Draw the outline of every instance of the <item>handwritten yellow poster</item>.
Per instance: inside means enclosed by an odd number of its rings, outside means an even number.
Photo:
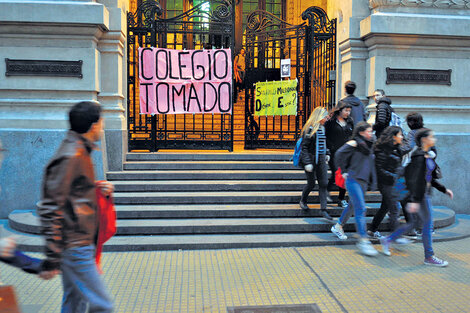
[[[289,80],[266,82],[257,82],[255,88],[255,116],[261,116],[286,115],[297,115],[297,86],[298,82],[296,78],[295,80]]]

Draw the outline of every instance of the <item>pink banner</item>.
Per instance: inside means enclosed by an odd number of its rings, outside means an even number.
[[[188,50],[178,50],[158,48],[139,48],[140,111],[141,114],[171,114],[194,113],[232,113],[232,55],[230,49]]]

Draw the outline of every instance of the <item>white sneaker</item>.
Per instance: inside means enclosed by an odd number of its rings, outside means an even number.
[[[361,253],[368,256],[375,256],[379,253],[378,252],[373,246],[368,239],[360,239],[360,240],[356,245]]]
[[[394,243],[398,244],[399,245],[407,245],[411,243],[412,243],[412,241],[406,238],[402,237],[401,237],[397,239],[396,239]]]
[[[390,247],[390,243],[386,237],[382,237],[384,238],[380,238],[380,242],[382,247],[382,253],[388,256],[391,256]]]
[[[341,240],[346,240],[348,238],[344,233],[344,231],[342,227],[339,223],[336,223],[333,227],[332,225],[331,232],[334,234]]]
[[[369,230],[368,229],[367,234],[370,237],[368,238],[376,239],[380,239],[384,237],[379,233],[381,232],[377,231],[373,232]]]

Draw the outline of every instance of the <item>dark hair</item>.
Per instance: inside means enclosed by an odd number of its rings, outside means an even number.
[[[421,114],[416,112],[411,112],[406,116],[406,120],[408,127],[412,130],[423,128],[424,126],[423,122],[423,118]]]
[[[352,139],[353,137],[353,139],[359,136],[360,136],[359,133],[364,131],[370,128],[372,128],[372,126],[366,122],[364,121],[360,121],[362,122],[357,123],[353,131]]]
[[[400,133],[401,132],[402,134],[402,130],[400,127],[396,126],[388,126],[383,132],[379,138],[376,143],[376,146],[390,146],[390,147],[394,145],[394,141],[393,137]]]
[[[71,130],[81,134],[87,133],[90,129],[93,123],[95,123],[99,121],[101,113],[101,106],[93,102],[88,101],[84,101],[78,103],[73,106],[69,112],[69,121]]]
[[[385,96],[385,91],[382,89],[377,89],[373,92],[380,92],[382,96]]]
[[[352,81],[347,81],[345,84],[345,89],[347,94],[350,95],[354,94],[354,93],[356,89],[356,83],[355,83]]]
[[[423,129],[418,130],[415,135],[415,140],[416,144],[420,149],[422,146],[422,139],[427,137],[430,136],[433,131],[431,129],[425,128],[421,128]]]
[[[338,104],[332,112],[332,117],[336,118],[341,112],[343,110],[347,108],[352,108],[352,105],[342,100],[341,99],[338,103]]]

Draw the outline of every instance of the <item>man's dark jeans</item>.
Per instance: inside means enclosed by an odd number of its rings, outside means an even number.
[[[387,212],[390,212],[390,227],[393,232],[398,226],[398,216],[399,212],[396,198],[394,194],[393,185],[379,185],[379,190],[382,196],[381,208],[377,211],[369,228],[369,230],[373,232],[377,231],[380,224],[383,220]]]
[[[305,171],[307,179],[307,185],[304,187],[301,199],[302,202],[307,203],[309,193],[314,189],[315,185],[315,181],[318,180],[319,188],[319,192],[320,204],[321,210],[327,210],[327,190],[328,180],[327,165],[325,161],[325,155],[320,155],[319,157],[318,164],[315,164],[312,172]]]

